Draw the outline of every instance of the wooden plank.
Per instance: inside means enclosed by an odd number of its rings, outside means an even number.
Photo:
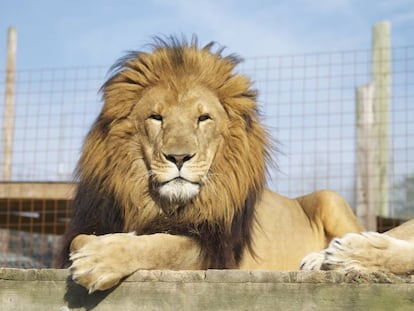
[[[52,199],[56,200],[61,199],[69,200],[73,198],[74,192],[77,184],[68,182],[67,183],[51,182],[0,182],[0,198],[9,199]]]

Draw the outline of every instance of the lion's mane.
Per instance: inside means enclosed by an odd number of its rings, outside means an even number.
[[[223,49],[212,43],[200,48],[195,38],[189,42],[170,37],[166,38],[155,38],[151,52],[131,52],[112,67],[111,75],[102,88],[104,106],[86,138],[77,169],[78,185],[74,200],[71,220],[64,238],[60,265],[67,266],[70,241],[78,234],[102,234],[134,231],[138,234],[148,234],[162,232],[191,236],[199,241],[207,266],[211,268],[232,268],[238,265],[244,247],[251,248],[251,230],[254,223],[255,205],[261,194],[265,183],[265,165],[269,145],[266,133],[259,121],[256,103],[256,92],[247,78],[235,72],[235,68],[241,60],[234,55],[222,56]],[[162,205],[167,203],[163,202],[150,191],[150,176],[147,163],[137,137],[146,133],[137,133],[137,128],[128,118],[137,101],[147,89],[164,82],[178,89],[187,81],[195,82],[214,92],[226,111],[229,119],[228,126],[223,132],[225,143],[215,156],[208,179],[197,197],[171,214],[165,213]]]

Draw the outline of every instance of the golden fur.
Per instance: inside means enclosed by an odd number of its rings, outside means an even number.
[[[258,119],[255,91],[247,78],[234,70],[240,59],[234,56],[222,56],[222,49],[214,50],[214,43],[199,49],[195,39],[190,43],[171,38],[165,40],[157,39],[151,53],[132,52],[115,65],[111,76],[102,88],[104,106],[86,139],[78,167],[79,184],[74,203],[72,219],[64,239],[62,266],[68,264],[70,250],[71,270],[74,279],[91,291],[108,288],[118,283],[121,278],[139,269],[194,269],[217,268],[262,269],[298,269],[301,258],[310,252],[324,249],[331,238],[350,232],[359,232],[361,228],[344,200],[328,190],[295,199],[288,199],[264,189],[265,179],[265,164],[270,146],[266,133]],[[136,235],[120,234],[134,231]]]
[[[398,274],[412,274],[414,271],[414,220],[410,220],[405,223],[382,234],[375,232],[364,232],[360,234],[353,233],[349,233],[342,237],[332,240],[328,248],[322,251],[309,254],[302,261],[302,269],[307,270],[341,270],[346,272],[353,271],[380,271]]]

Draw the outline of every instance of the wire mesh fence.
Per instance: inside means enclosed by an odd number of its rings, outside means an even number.
[[[70,202],[72,187],[72,173],[77,161],[84,136],[99,112],[102,104],[98,90],[104,79],[109,65],[102,66],[67,68],[43,68],[17,71],[15,78],[15,111],[11,177],[7,180],[1,177],[0,185],[0,266],[39,267],[48,267],[52,265],[60,235],[66,226],[70,211]],[[372,81],[372,50],[354,50],[331,52],[249,58],[238,70],[250,77],[259,91],[259,102],[264,122],[275,141],[280,152],[274,155],[275,166],[269,166],[268,184],[271,189],[286,196],[293,197],[319,189],[328,188],[339,192],[354,206],[356,202],[357,185],[356,180],[356,88]],[[414,216],[414,46],[392,48],[391,77],[389,154],[388,173],[388,194],[389,218],[405,219]],[[0,98],[4,98],[6,71],[0,71]],[[0,108],[0,115],[2,119],[3,104]]]
[[[77,159],[82,140],[93,119],[97,116],[100,108],[98,93],[99,86],[103,80],[107,67],[88,67],[84,68],[57,68],[16,71],[16,94],[14,140],[12,174],[11,181],[64,181],[71,180],[72,171]]]

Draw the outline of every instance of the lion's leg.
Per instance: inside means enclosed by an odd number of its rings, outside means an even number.
[[[343,270],[348,271],[352,270],[363,271],[372,271],[379,270],[399,274],[408,273],[414,271],[414,242],[398,239],[387,235],[374,232],[367,232],[360,234],[347,234],[342,238],[334,239],[331,243],[328,249],[325,250],[325,258],[321,269],[332,270]]]
[[[189,237],[164,234],[157,234],[137,236],[133,234],[121,233],[116,233],[99,236],[89,235],[80,235],[75,238],[71,245],[71,250],[70,259],[72,263],[70,270],[73,280],[87,288],[90,293],[96,290],[103,290],[108,289],[118,284],[121,279],[140,269],[164,269],[181,270],[201,269],[205,268],[200,253],[200,248],[197,242]]]
[[[341,238],[334,239],[326,250],[319,253],[313,253],[305,257],[302,262],[302,269],[309,270],[323,269],[328,270],[343,270],[348,271],[352,270],[363,271],[372,271],[379,270],[399,274],[410,273],[414,271],[414,220],[412,220],[384,234],[372,232],[366,232],[359,234],[348,234]]]
[[[301,197],[297,199],[300,204],[309,218],[316,226],[317,230],[324,236],[326,243],[329,243],[333,238],[340,237],[348,233],[357,233],[363,231],[363,227],[358,221],[352,210],[344,199],[333,191],[323,190]],[[326,257],[325,249],[317,252],[313,252],[304,257],[301,262],[300,269],[307,270],[320,270],[325,261]]]
[[[380,270],[400,274],[409,273],[414,271],[414,220],[411,220],[383,234],[371,232],[367,232],[360,235],[350,234],[341,239],[334,241],[326,251],[326,256],[323,267],[329,269],[362,270]]]
[[[340,237],[347,233],[355,233],[363,231],[363,227],[358,221],[354,213],[345,200],[341,196],[334,192],[326,190],[322,190],[297,199],[308,216],[326,236],[327,242],[336,237]]]
[[[397,227],[394,228],[386,232],[385,233],[385,234],[398,239],[410,241],[414,241],[414,219],[411,220],[406,222]]]

